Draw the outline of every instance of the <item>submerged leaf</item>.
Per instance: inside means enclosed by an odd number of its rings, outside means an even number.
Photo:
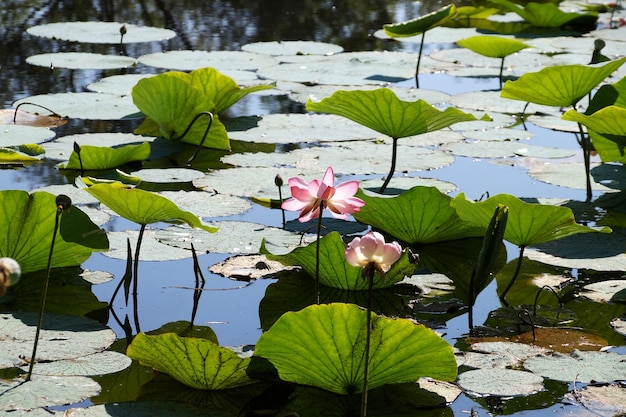
[[[251,384],[256,382],[249,378],[246,372],[250,359],[237,356],[232,350],[218,345],[206,339],[190,337],[181,337],[173,333],[169,333],[153,336],[149,336],[143,333],[139,333],[127,349],[127,355],[145,365],[150,366],[156,370],[168,374],[180,382],[195,389],[208,390],[223,390]]]
[[[363,384],[365,339],[367,312],[352,304],[335,303],[310,306],[298,312],[286,312],[271,328],[260,337],[255,349],[255,355],[268,359],[277,369],[282,380],[317,387],[340,394],[349,394],[361,391]],[[422,325],[417,325],[408,320],[372,315],[372,326],[369,377],[369,389],[385,385],[416,381],[423,376],[450,381],[456,379],[457,367],[451,346],[433,331]]]

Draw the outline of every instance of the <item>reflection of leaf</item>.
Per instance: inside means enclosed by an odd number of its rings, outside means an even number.
[[[335,393],[344,394],[359,392],[363,384],[366,311],[352,304],[331,304],[310,306],[298,312],[286,313],[266,332],[261,336],[256,346],[255,355],[268,359],[277,369],[282,380],[316,386]],[[372,315],[372,328],[369,383],[371,389],[384,385],[415,381],[421,376],[450,381],[456,379],[457,367],[451,346],[430,329],[407,320]]]
[[[345,245],[339,233],[333,231],[320,239],[320,256],[322,260],[319,265],[319,273],[320,283],[329,287],[350,290],[366,290],[369,284],[361,276],[362,268],[352,266],[346,261],[345,252]],[[263,242],[260,253],[265,253],[268,259],[278,261],[286,265],[299,265],[311,277],[316,276],[315,272],[317,260],[316,251],[317,242],[313,242],[306,246],[297,248],[285,255],[273,255],[268,253]],[[414,269],[409,253],[405,252],[398,262],[394,263],[385,276],[385,280],[377,279],[374,283],[374,288],[383,288],[388,287],[402,280],[405,275],[411,275]]]
[[[354,217],[360,222],[368,224],[410,244],[422,244],[471,237],[483,236],[486,226],[478,227],[460,219],[454,209],[450,206],[451,198],[434,187],[415,187],[396,197],[381,196],[359,190],[357,196],[367,202],[360,212],[354,213]]]
[[[238,357],[233,351],[205,339],[185,337],[180,337],[173,333],[151,336],[139,333],[128,348],[127,353],[130,357],[161,372],[167,373],[182,383],[196,389],[215,390],[228,389],[250,384],[254,382],[246,374],[249,358],[243,359]]]
[[[114,183],[110,184],[97,184],[85,189],[102,203],[121,216],[136,223],[143,225],[171,220],[180,220],[185,222],[192,227],[197,227],[209,232],[214,232],[218,229],[203,224],[197,216],[190,212],[181,210],[173,203],[165,197],[146,191],[134,188],[125,188],[119,184]]]
[[[80,147],[80,160],[78,155],[75,151],[71,154],[67,164],[62,164],[59,169],[88,170],[104,170],[118,167],[132,161],[141,161],[149,158],[151,149],[149,142],[145,142],[139,145],[127,145],[117,148],[104,147],[84,145]],[[80,162],[82,159],[82,166]]]

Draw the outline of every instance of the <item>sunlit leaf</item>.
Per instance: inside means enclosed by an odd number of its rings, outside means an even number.
[[[601,158],[603,162],[621,161],[626,159],[624,149],[626,146],[626,126],[623,122],[626,117],[626,108],[610,105],[599,110],[589,115],[582,114],[574,110],[569,110],[561,117],[565,120],[574,121],[586,126],[592,135],[592,140],[594,144],[600,140],[600,147],[595,149],[599,152]],[[613,147],[603,144],[602,139],[608,140],[614,143]],[[618,155],[615,155],[614,149],[616,146]],[[605,148],[610,155],[604,154]],[[602,138],[597,138],[598,134]]]
[[[180,382],[195,389],[210,390],[220,390],[233,388],[254,383],[247,375],[246,371],[250,358],[239,358],[232,350],[218,345],[206,339],[187,337],[180,337],[173,333],[151,336],[139,333],[127,349],[127,355],[143,364],[152,367],[158,371],[168,374]]]
[[[134,188],[126,188],[117,183],[111,184],[97,184],[85,189],[102,203],[121,216],[136,223],[144,225],[163,221],[180,220],[185,222],[192,227],[197,227],[211,233],[217,231],[216,228],[203,224],[197,216],[190,212],[181,210],[173,203],[166,198],[154,193]]]
[[[450,4],[430,13],[408,21],[394,24],[387,24],[383,26],[386,34],[391,37],[408,37],[416,35],[443,24],[452,18],[456,15],[456,5]]]
[[[53,406],[63,406],[72,403],[78,403],[95,395],[100,391],[100,385],[90,378],[82,376],[63,377],[59,376],[36,376],[30,381],[24,383],[23,379],[5,380],[0,380],[0,390],[3,394],[0,398],[0,410],[9,415],[20,413],[20,409],[26,413],[25,409],[36,410]]]
[[[60,169],[74,170],[103,170],[115,168],[133,161],[141,161],[149,158],[151,148],[148,142],[137,145],[127,145],[116,148],[84,145],[80,147],[80,157],[74,150],[71,155],[68,162],[59,166]]]
[[[320,256],[319,275],[320,283],[329,287],[347,290],[365,290],[368,286],[367,280],[361,278],[362,268],[352,266],[347,262],[345,254],[345,245],[339,233],[333,231],[320,239]],[[261,253],[265,253],[268,259],[278,261],[285,265],[300,266],[311,277],[315,277],[317,259],[316,252],[317,242],[313,242],[306,246],[297,248],[288,254],[280,255],[273,255],[266,250],[264,241],[261,247]],[[400,281],[407,275],[411,275],[415,268],[411,261],[408,251],[405,252],[399,261],[392,265],[391,269],[386,273],[385,280],[379,279],[374,280],[374,288],[383,288],[391,286]]]
[[[504,239],[518,246],[533,246],[579,233],[599,232],[610,233],[610,228],[595,229],[577,224],[572,211],[568,207],[527,203],[512,195],[506,194],[499,194],[481,202],[472,202],[466,199],[465,195],[461,193],[451,201],[451,206],[456,210],[459,217],[465,221],[477,225],[487,226],[496,207],[502,205],[508,207],[508,220],[505,232]]]
[[[458,384],[465,390],[482,395],[491,395],[505,397],[524,395],[529,395],[544,390],[543,382],[543,378],[530,372],[518,371],[520,370],[493,368],[484,368],[464,372],[459,375]]]
[[[574,12],[565,12],[559,9],[558,5],[551,3],[528,2],[523,7],[507,0],[493,0],[492,3],[502,6],[506,10],[516,13],[526,21],[537,27],[544,27],[555,28],[570,24],[574,25],[576,23],[581,26],[592,26],[598,18],[597,13],[591,12],[583,14]]]
[[[215,103],[200,90],[175,73],[165,73],[153,77],[142,79],[133,88],[132,93],[133,103],[149,118],[134,131],[138,134],[146,134],[163,137],[170,140],[180,140],[184,142],[199,145],[201,142],[209,122],[209,116],[200,116],[184,137],[182,137],[189,125],[195,117],[204,112],[216,113]],[[219,120],[218,115],[214,114],[214,121],[202,146],[219,149],[230,149],[229,140],[224,126]]]
[[[363,384],[366,311],[352,304],[336,303],[310,306],[298,312],[286,313],[266,332],[260,337],[255,349],[255,355],[268,359],[277,369],[281,380],[317,387],[340,394],[360,393]],[[404,319],[390,319],[383,316],[372,315],[372,327],[369,375],[369,389],[375,388],[383,385],[417,381],[422,376],[451,381],[456,378],[457,367],[451,346],[435,333],[426,327]]]
[[[360,190],[357,195],[367,203],[359,212],[352,214],[360,222],[368,224],[375,228],[383,231],[409,244],[423,244],[458,239],[466,237],[479,237],[483,235],[488,223],[481,227],[476,226],[462,220],[450,205],[452,199],[434,187],[414,187],[398,196],[390,197],[367,192]]]
[[[54,228],[57,209],[56,196],[45,192],[35,192],[31,194],[24,191],[12,190],[0,191],[0,206],[4,212],[0,223],[0,255],[15,259],[21,266],[22,274],[46,268]],[[88,216],[76,207],[72,207],[63,212],[52,258],[52,267],[76,266],[88,259],[94,250],[99,251],[107,249],[108,245],[105,232],[92,223]]]
[[[600,65],[562,65],[547,67],[539,71],[522,75],[518,80],[505,82],[501,93],[501,97],[550,106],[563,107],[573,106],[592,91],[596,86],[617,69],[626,61],[626,57]]]
[[[137,62],[134,58],[117,55],[106,55],[94,53],[82,52],[57,52],[55,53],[47,53],[32,55],[26,58],[26,62],[30,64],[48,68],[52,66],[54,68],[81,69],[114,69],[129,68],[135,66]]]
[[[26,154],[10,148],[0,147],[0,163],[22,163],[39,161],[40,159]]]
[[[457,41],[457,44],[472,51],[485,56],[495,58],[503,58],[529,47],[531,46],[516,39],[512,39],[486,35],[484,36],[474,36]]]
[[[317,102],[311,100],[307,101],[307,110],[336,114],[347,118],[393,138],[401,138],[439,130],[459,122],[477,120],[475,116],[463,112],[452,107],[448,107],[443,111],[439,110],[423,100],[412,102],[401,101],[390,89],[382,88],[375,90],[356,90],[336,91],[332,96]]]

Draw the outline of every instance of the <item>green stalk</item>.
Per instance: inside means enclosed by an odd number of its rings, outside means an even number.
[[[368,264],[363,271],[363,275],[368,279],[368,290],[366,310],[367,315],[366,318],[366,336],[365,351],[364,355],[365,359],[361,409],[360,417],[366,417],[367,411],[368,384],[369,374],[369,362],[371,338],[371,316],[372,308],[373,288],[375,268],[375,264]]]
[[[322,223],[322,216],[325,206],[324,201],[322,201],[320,205],[320,211],[318,219],[317,228],[316,254],[316,259],[315,282],[315,294],[316,304],[320,305],[320,287],[319,280],[320,258],[320,243]]]
[[[504,291],[500,296],[500,298],[504,305],[507,307],[509,306],[508,301],[507,303],[505,299],[506,295],[513,285],[519,274],[519,272],[521,268],[525,246],[521,245],[520,248],[519,256],[513,276]]]
[[[140,327],[138,315],[138,269],[140,249],[143,236],[145,229],[147,225],[142,223],[140,230],[136,246],[134,263],[133,270],[133,297],[134,319],[136,331],[138,333],[140,333]]]
[[[399,138],[391,138],[393,139],[392,148],[392,161],[390,170],[388,175],[378,192],[379,194],[383,194],[391,179],[395,171],[397,155],[397,143]]]

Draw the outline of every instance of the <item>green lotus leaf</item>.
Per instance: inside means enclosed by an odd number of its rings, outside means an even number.
[[[616,83],[601,86],[594,95],[585,113],[588,115],[593,113],[602,108],[612,105],[624,108],[626,108],[626,77],[624,77]]]
[[[306,105],[307,110],[334,114],[342,116],[393,138],[400,138],[417,135],[442,129],[458,122],[477,120],[475,116],[461,111],[453,107],[449,107],[442,111],[421,99],[409,102],[400,100],[393,91],[387,88],[382,88],[374,90],[338,90],[330,96],[318,102],[313,102],[310,98]]]
[[[1,147],[0,150],[0,162],[17,163],[22,163],[39,161],[41,158],[34,157],[11,148]]]
[[[569,24],[574,25],[589,26],[594,24],[597,20],[598,16],[596,12],[591,12],[583,14],[574,12],[564,12],[556,5],[552,3],[543,3],[529,2],[523,7],[507,0],[493,0],[492,3],[500,6],[509,11],[516,13],[526,21],[534,26],[538,27],[557,28]]]
[[[85,145],[80,147],[80,160],[78,155],[75,150],[71,153],[68,163],[60,165],[59,169],[76,170],[103,170],[115,168],[125,164],[129,162],[147,160],[150,155],[151,148],[149,142],[145,142],[137,145],[126,145],[121,147],[115,148]]]
[[[181,210],[172,202],[168,199],[157,194],[147,191],[135,188],[127,188],[119,183],[100,183],[85,189],[102,203],[121,216],[136,223],[143,225],[159,222],[177,220],[186,222],[189,226],[199,228],[212,233],[217,231],[217,228],[203,224],[199,218],[190,212]]]
[[[495,209],[500,205],[508,206],[508,219],[503,239],[521,247],[534,246],[579,233],[599,232],[608,233],[612,230],[608,228],[595,229],[577,224],[572,211],[569,207],[527,203],[512,195],[506,194],[499,194],[481,202],[472,202],[466,199],[465,195],[461,193],[454,198],[450,204],[457,212],[460,218],[469,223],[487,226]]]
[[[384,25],[383,28],[386,34],[391,37],[409,37],[417,35],[435,27],[442,25],[456,15],[456,7],[451,4],[433,12],[405,22]]]
[[[204,147],[229,150],[230,146],[226,129],[217,116],[215,103],[201,91],[175,73],[168,72],[139,80],[132,91],[133,102],[147,117],[146,121],[135,130],[135,134],[144,134],[163,137],[170,140],[180,140],[184,142],[197,145],[201,143],[209,121],[209,117],[199,117],[184,137],[181,137],[195,117],[204,112],[212,112],[214,119],[213,123],[203,144]]]
[[[562,119],[577,122],[587,127],[592,136],[593,143],[601,142],[598,151],[603,162],[624,161],[624,148],[626,145],[626,126],[623,122],[626,118],[626,108],[611,105],[603,108],[589,115],[581,114],[574,110],[570,110],[563,114]],[[608,146],[610,145],[602,142],[602,138],[614,142],[617,148],[618,158],[614,153],[615,146]],[[612,155],[603,154],[605,150]]]
[[[362,268],[352,266],[347,261],[345,255],[345,245],[339,232],[333,231],[320,239],[320,258],[319,275],[320,283],[326,286],[346,290],[366,290],[368,286],[367,280],[363,279],[361,275]],[[297,248],[291,252],[283,255],[274,255],[268,252],[263,241],[260,252],[270,260],[278,261],[285,265],[300,266],[311,277],[315,277],[316,265],[316,248],[317,242],[313,242],[306,246]],[[408,251],[405,251],[400,259],[395,263],[385,275],[385,280],[375,279],[374,288],[384,288],[389,287],[409,276],[413,273],[415,266],[411,261],[411,257]]]
[[[289,312],[280,317],[271,328],[261,336],[256,345],[255,355],[268,359],[276,368],[281,379],[285,381],[314,386],[339,394],[350,394],[362,391],[363,381],[367,312],[353,304],[334,303],[310,306],[298,312]],[[392,319],[372,314],[371,331],[371,346],[369,362],[369,389],[385,385],[417,381],[422,375],[440,380],[454,381],[457,374],[457,366],[451,346],[433,331],[422,325],[403,319]]]
[[[488,17],[498,13],[499,9],[495,8],[491,8],[482,6],[456,6],[457,14],[455,18],[460,20],[473,19],[487,19]]]
[[[597,152],[603,162],[618,162],[622,164],[626,164],[626,153],[625,149],[626,143],[626,137],[608,137],[593,131],[588,131],[594,148]]]
[[[245,96],[253,92],[270,89],[274,87],[271,85],[256,85],[243,88],[240,88],[233,79],[223,74],[214,68],[203,68],[197,69],[189,73],[177,73],[182,75],[182,77],[187,78],[193,87],[197,88],[203,92],[205,96],[212,100],[215,104],[216,108],[216,113],[220,113],[228,108]]]
[[[57,209],[56,196],[46,192],[35,192],[31,194],[18,190],[0,191],[0,206],[2,210],[2,219],[0,223],[0,257],[11,257],[19,263],[23,274],[44,269],[46,268],[54,228]],[[75,206],[63,211],[59,225],[59,232],[56,238],[52,261],[52,268],[60,267],[77,266],[89,258],[93,251],[102,251],[108,249],[108,242],[105,232],[92,223],[88,216]]]
[[[529,47],[530,45],[515,39],[503,38],[495,36],[474,36],[457,41],[457,44],[481,55],[493,58],[503,58]]]
[[[192,388],[203,390],[223,390],[248,385],[256,382],[249,378],[246,372],[250,358],[241,358],[230,349],[222,347],[207,339],[188,337],[181,337],[173,333],[169,333],[153,336],[149,336],[143,333],[138,333],[128,348],[126,354],[133,359],[137,360],[142,364],[169,375],[180,382]]]
[[[467,237],[483,237],[488,221],[481,227],[466,222],[461,219],[450,205],[452,198],[443,193],[434,187],[425,187],[417,186],[395,197],[377,195],[359,190],[357,196],[365,201],[365,205],[359,212],[352,214],[358,221],[383,231],[409,244],[422,244],[459,239]]]
[[[602,81],[621,66],[626,61],[626,57],[601,65],[589,66],[576,64],[572,65],[561,65],[544,68],[538,72],[526,73],[516,80],[505,83],[501,92],[501,97],[544,105],[560,107],[566,107],[573,106],[586,96]]]

